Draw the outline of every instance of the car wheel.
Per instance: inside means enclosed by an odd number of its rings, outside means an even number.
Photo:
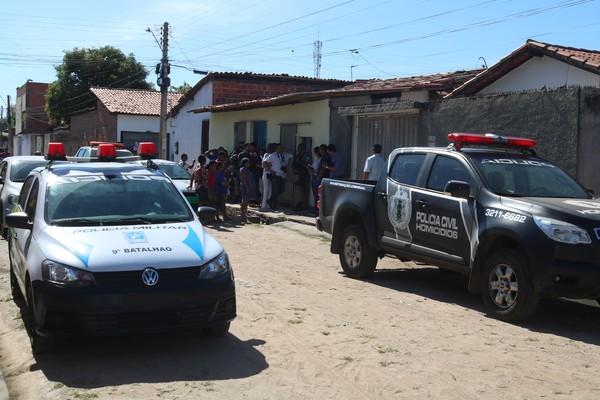
[[[225,322],[227,323],[222,323],[212,326],[211,327],[204,330],[204,332],[210,336],[217,337],[223,337],[227,335],[229,331],[230,326],[230,322]]]
[[[37,330],[39,318],[37,314],[36,308],[33,295],[33,291],[31,283],[27,282],[26,292],[27,302],[27,318],[26,325],[28,326],[28,330],[32,351],[34,355],[45,353],[50,349],[52,343],[51,339],[40,335]]]
[[[364,231],[360,225],[350,225],[344,232],[342,239],[342,247],[339,255],[341,264],[344,271],[347,275],[353,278],[365,278],[371,275],[375,270],[378,260],[376,249],[369,245]]]
[[[521,253],[514,250],[508,249],[499,251],[491,256],[485,264],[481,282],[481,291],[484,304],[489,314],[499,319],[512,322],[526,319],[534,313],[539,302],[539,298],[534,291],[527,261]]]

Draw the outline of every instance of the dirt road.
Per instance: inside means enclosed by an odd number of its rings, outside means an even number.
[[[600,309],[564,301],[548,302],[535,320],[521,327],[497,321],[482,315],[479,298],[467,294],[463,277],[429,268],[387,259],[380,262],[381,270],[368,283],[341,276],[337,257],[330,254],[328,244],[313,228],[289,223],[269,226],[225,227],[211,230],[229,252],[236,274],[239,317],[233,322],[230,336],[216,341],[203,336],[184,334],[88,341],[78,340],[61,342],[55,353],[33,358],[18,310],[9,296],[6,242],[0,242],[0,363],[13,399],[357,399],[477,399],[600,398]]]

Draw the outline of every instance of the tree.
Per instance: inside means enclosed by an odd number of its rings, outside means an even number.
[[[186,82],[184,81],[182,85],[178,86],[172,86],[170,90],[170,92],[184,94],[192,88],[192,86]]]
[[[50,84],[46,97],[46,111],[51,123],[55,125],[68,122],[71,113],[94,106],[95,100],[93,94],[88,90],[92,87],[101,87],[149,89],[153,86],[146,81],[147,72],[143,65],[136,60],[133,54],[126,55],[119,49],[109,46],[98,48],[78,48],[65,52],[62,64],[56,67],[57,75],[57,80]]]

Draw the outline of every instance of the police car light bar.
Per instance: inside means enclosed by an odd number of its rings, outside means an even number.
[[[113,142],[108,142],[94,141],[90,141],[89,144],[89,146],[95,147],[100,145],[103,144],[110,144],[116,147],[117,148],[124,148],[124,144],[123,143]]]
[[[137,154],[144,160],[149,160],[153,158],[157,158],[158,153],[158,149],[156,144],[153,142],[142,142],[138,144]]]
[[[511,147],[523,149],[531,149],[537,145],[536,141],[531,139],[516,137],[505,137],[489,133],[483,135],[470,133],[451,133],[448,135],[448,139],[458,150],[465,145],[485,145],[496,146]]]
[[[97,152],[97,156],[100,161],[110,161],[115,160],[117,156],[116,147],[114,143],[102,143],[98,145]]]
[[[57,142],[49,142],[47,148],[47,153],[45,159],[49,161],[62,161],[66,160],[66,154],[63,143]]]

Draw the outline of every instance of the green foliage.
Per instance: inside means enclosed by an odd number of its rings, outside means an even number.
[[[170,90],[170,92],[184,94],[192,88],[192,86],[186,82],[184,81],[182,85],[178,86],[172,86]]]
[[[52,124],[56,125],[68,122],[71,113],[94,106],[95,99],[89,90],[92,87],[101,87],[149,89],[152,87],[146,80],[148,73],[142,64],[137,61],[133,54],[126,55],[119,49],[109,46],[98,48],[78,48],[65,52],[62,64],[56,67],[57,75],[57,80],[50,84],[46,99],[46,111]]]

